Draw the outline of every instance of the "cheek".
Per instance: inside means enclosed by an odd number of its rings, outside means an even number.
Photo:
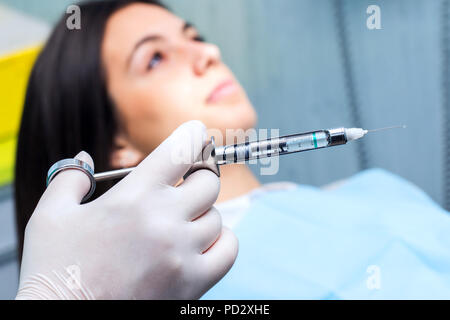
[[[141,82],[132,86],[122,87],[120,96],[115,100],[118,107],[121,120],[128,133],[129,138],[134,145],[144,153],[149,153],[155,148],[177,128],[180,124],[193,119],[200,119],[200,110],[202,105],[196,101],[195,92],[192,87],[184,85],[181,82],[173,81],[159,81],[158,83],[141,81]]]

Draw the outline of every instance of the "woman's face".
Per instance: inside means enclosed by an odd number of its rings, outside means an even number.
[[[168,11],[155,5],[141,4],[132,4],[118,11],[109,18],[102,45],[102,59],[106,73],[106,79],[108,91],[117,108],[119,119],[123,127],[122,138],[144,155],[149,153],[168,136],[180,124],[189,120],[200,120],[210,129],[219,129],[225,135],[225,129],[248,129],[254,126],[256,121],[256,114],[245,92],[226,65],[221,61],[220,52],[217,46],[201,41],[196,29]]]

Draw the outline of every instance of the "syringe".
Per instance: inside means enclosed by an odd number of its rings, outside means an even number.
[[[213,136],[210,142],[204,147],[200,156],[187,172],[183,178],[200,169],[208,169],[220,176],[219,165],[247,162],[251,160],[269,157],[273,157],[298,152],[318,149],[345,144],[349,141],[356,140],[361,138],[370,132],[403,127],[406,126],[396,126],[372,130],[366,130],[359,128],[339,128],[315,131],[244,143],[216,147]],[[47,174],[46,184],[48,185],[59,172],[69,169],[75,169],[80,170],[88,176],[91,182],[91,187],[89,191],[82,200],[85,201],[94,193],[96,186],[96,182],[122,178],[135,169],[135,167],[127,168],[94,174],[93,169],[86,163],[77,159],[64,159],[57,162],[51,166]]]
[[[337,128],[335,129],[321,130],[285,136],[240,144],[215,147],[214,152],[215,162],[219,165],[229,164],[249,161],[250,160],[276,156],[293,153],[323,148],[345,144],[349,141],[358,139],[364,136],[369,131],[358,128]]]
[[[222,165],[247,162],[251,160],[278,156],[293,153],[330,147],[345,144],[350,141],[356,140],[361,138],[369,132],[405,127],[406,126],[395,126],[372,130],[365,130],[361,128],[340,128],[328,129],[296,134],[239,144],[220,146],[215,146],[213,137],[203,150],[201,159],[195,163],[187,173],[185,177],[197,170],[204,168],[210,169],[220,176],[218,165]],[[93,174],[96,181],[102,181],[121,178],[133,171],[134,167],[128,168]]]

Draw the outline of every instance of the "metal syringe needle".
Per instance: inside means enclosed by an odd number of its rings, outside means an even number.
[[[381,131],[388,130],[392,129],[401,128],[405,129],[406,127],[406,125],[395,125],[397,126],[392,126],[380,128],[368,130],[367,129],[368,133]]]

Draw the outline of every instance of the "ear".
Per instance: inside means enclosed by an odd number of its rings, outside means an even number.
[[[125,138],[120,134],[115,138],[114,148],[111,156],[110,161],[111,167],[117,169],[124,168],[133,167],[139,164],[145,157],[145,155],[137,149]]]

